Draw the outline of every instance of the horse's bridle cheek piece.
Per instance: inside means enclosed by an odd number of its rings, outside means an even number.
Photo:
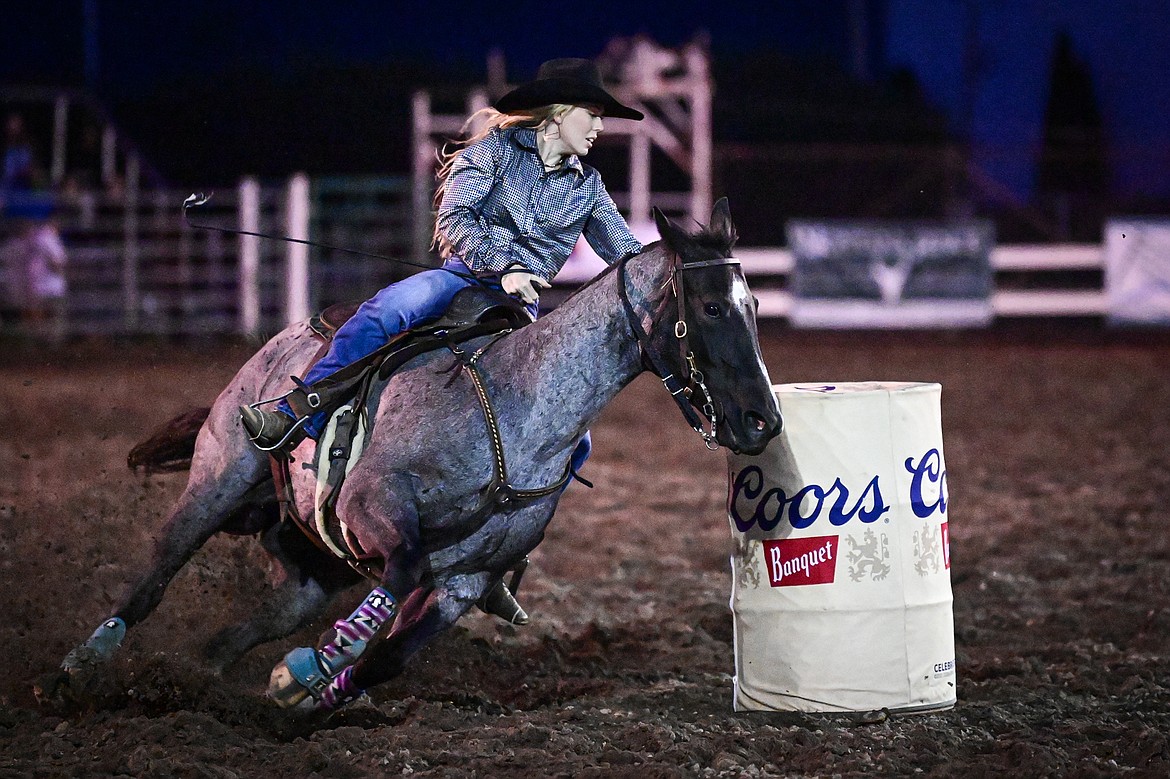
[[[692,428],[699,433],[708,449],[718,449],[717,436],[718,418],[712,397],[705,383],[705,375],[696,363],[695,355],[688,345],[689,330],[686,319],[685,286],[681,273],[688,270],[718,266],[741,265],[740,259],[730,257],[687,263],[677,258],[667,281],[663,286],[670,286],[676,299],[678,313],[674,328],[674,336],[679,345],[680,365],[687,374],[681,382],[654,355],[649,339],[630,303],[626,286],[626,260],[619,267],[619,294],[631,328],[638,342],[644,365],[659,377]],[[702,421],[689,400],[697,389],[701,402],[702,413],[710,423],[710,431],[704,430]]]

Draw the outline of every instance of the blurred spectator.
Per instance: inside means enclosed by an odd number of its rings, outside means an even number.
[[[5,128],[6,136],[2,175],[0,173],[0,202],[6,215],[14,217],[44,217],[44,198],[34,197],[34,191],[40,183],[40,172],[34,152],[25,130],[23,118],[20,114],[15,113],[8,115]]]
[[[21,219],[16,235],[0,246],[0,259],[3,263],[5,287],[5,308],[15,312],[22,330],[30,335],[57,343],[64,339],[66,328],[66,271],[67,255],[56,224],[52,219],[36,220]]]
[[[5,311],[17,321],[21,330],[29,335],[59,343],[65,336],[66,252],[56,224],[52,217],[54,201],[52,194],[42,190],[43,176],[20,113],[8,114],[5,126],[5,146],[0,184],[0,211],[11,219],[16,232],[0,248],[3,272],[3,298]]]

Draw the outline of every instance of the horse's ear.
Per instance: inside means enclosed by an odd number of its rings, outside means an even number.
[[[681,256],[687,252],[691,246],[692,242],[689,236],[659,209],[655,206],[652,211],[660,237],[675,254]]]
[[[727,197],[722,197],[715,204],[712,211],[709,228],[712,234],[717,235],[726,240],[729,250],[739,237],[731,219],[729,206]]]

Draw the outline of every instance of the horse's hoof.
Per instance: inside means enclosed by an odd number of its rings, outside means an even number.
[[[50,704],[91,702],[99,696],[99,682],[105,675],[98,672],[106,665],[120,645],[126,634],[126,624],[120,617],[111,617],[102,623],[84,643],[76,647],[67,654],[58,669],[41,677],[34,686],[34,695],[41,704]],[[109,691],[102,689],[100,695]]]
[[[309,697],[309,690],[300,684],[289,669],[286,661],[282,660],[276,665],[271,674],[267,691],[267,697],[274,701],[279,707],[287,709],[295,707]]]
[[[86,641],[69,652],[62,662],[61,668],[70,678],[71,686],[86,687],[99,668],[108,662],[120,645],[126,634],[126,624],[121,618],[113,617],[102,623]]]
[[[101,681],[102,675],[98,672],[104,663],[101,657],[87,647],[78,647],[69,654],[61,667],[43,675],[34,683],[33,694],[40,705],[50,707],[68,707],[91,704],[109,691],[102,687]]]
[[[66,656],[57,672],[58,683],[55,690],[58,698],[76,701],[86,696],[95,685],[99,670],[106,662],[106,657],[89,645],[81,645],[76,647]]]
[[[288,708],[301,702],[306,695],[311,695],[316,702],[330,685],[331,677],[327,668],[322,665],[322,659],[318,651],[310,647],[297,647],[290,651],[274,669],[270,677],[268,696],[283,708]]]
[[[104,660],[102,656],[98,651],[87,645],[80,645],[71,650],[62,661],[61,670],[71,678],[86,681],[93,675]]]
[[[70,687],[70,676],[65,670],[58,668],[38,678],[33,687],[34,697],[41,706],[58,706],[68,701],[66,695]]]

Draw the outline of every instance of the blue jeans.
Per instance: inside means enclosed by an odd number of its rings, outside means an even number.
[[[328,353],[312,367],[303,380],[310,385],[369,355],[400,333],[435,320],[442,315],[458,292],[474,283],[468,278],[439,269],[420,272],[384,288],[362,304],[355,313],[334,335]],[[470,277],[470,272],[460,261],[449,260],[444,267]]]
[[[459,258],[450,258],[444,265],[445,270],[439,269],[423,271],[386,287],[361,305],[355,313],[334,335],[328,351],[302,379],[310,385],[371,354],[395,336],[411,328],[432,322],[441,316],[459,291],[473,284],[472,273]],[[306,425],[306,433],[314,439],[318,438],[328,420],[327,412],[318,412]],[[592,450],[587,432],[572,456],[574,468],[579,470]],[[295,419],[296,415],[283,400],[278,406],[278,410]],[[483,280],[490,287],[500,290],[498,278],[490,277]],[[537,307],[529,305],[529,312],[535,317]]]
[[[459,291],[475,283],[472,273],[460,259],[454,257],[446,261],[443,269],[425,270],[386,287],[361,305],[352,317],[335,332],[327,354],[310,369],[302,380],[310,385],[371,354],[395,336],[411,328],[430,323],[441,316]],[[587,430],[572,454],[571,460],[574,471],[581,469],[591,452],[591,437]],[[305,432],[316,440],[329,420],[326,412],[318,412],[306,423]],[[282,400],[277,409],[295,419],[297,415]],[[480,280],[495,289],[500,289],[498,278],[491,277]],[[534,317],[537,313],[536,306],[529,305],[528,310]]]

